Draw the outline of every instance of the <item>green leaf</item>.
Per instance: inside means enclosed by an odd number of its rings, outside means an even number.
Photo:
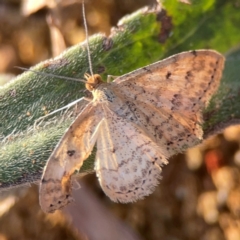
[[[113,30],[109,38],[99,34],[89,38],[94,73],[100,73],[104,79],[108,75],[122,75],[128,72],[179,52],[194,49],[210,48],[225,53],[239,44],[240,34],[239,28],[240,22],[239,10],[236,6],[239,1],[216,1],[212,0],[194,1],[192,5],[186,5],[174,0],[164,1],[165,10],[144,8],[121,20],[118,27]],[[82,83],[63,80],[56,77],[43,76],[32,72],[26,72],[0,88],[0,138],[1,142],[0,151],[0,188],[5,189],[39,180],[44,166],[49,156],[66,129],[74,119],[85,103],[81,102],[76,106],[66,111],[61,111],[47,118],[39,125],[34,126],[35,121],[48,112],[54,111],[83,96],[85,87]],[[222,83],[218,92],[213,98],[208,108],[204,113],[205,122],[204,126],[205,136],[209,136],[225,126],[239,121],[239,65],[240,53],[238,49],[228,55]],[[89,72],[89,67],[86,48],[86,44],[79,44],[69,49],[60,56],[52,60],[48,60],[37,65],[33,69],[42,73],[52,73],[58,75],[79,78],[83,78],[85,72]],[[82,167],[81,172],[93,171],[94,153]]]

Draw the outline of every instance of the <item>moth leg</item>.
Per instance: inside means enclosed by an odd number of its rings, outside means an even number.
[[[111,81],[113,80],[119,77],[119,76],[108,75],[107,78],[107,83],[113,82]]]
[[[76,100],[70,103],[65,106],[54,111],[48,114],[37,119],[34,124],[34,129],[35,129],[38,122],[41,121],[47,117],[48,117],[56,113],[65,109],[68,109],[73,106],[79,102],[83,100],[87,101],[91,101],[92,99],[84,97],[81,98]]]

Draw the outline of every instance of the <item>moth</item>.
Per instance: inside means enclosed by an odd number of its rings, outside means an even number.
[[[88,158],[96,143],[97,149],[95,160],[95,170],[102,189],[111,200],[123,203],[134,202],[152,193],[157,185],[161,177],[162,166],[168,162],[169,157],[201,142],[203,133],[201,126],[203,124],[202,111],[207,105],[211,97],[216,91],[219,85],[224,65],[224,57],[216,51],[210,50],[197,50],[177,54],[170,57],[116,78],[113,82],[104,83],[99,75],[87,76],[86,88],[92,93],[93,98],[79,114],[63,136],[49,158],[44,170],[40,184],[40,204],[43,211],[51,213],[73,201],[71,193],[72,184],[71,177],[73,173],[81,168],[83,161]]]

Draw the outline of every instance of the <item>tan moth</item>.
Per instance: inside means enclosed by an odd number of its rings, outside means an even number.
[[[137,201],[152,193],[159,181],[163,164],[166,164],[169,157],[201,142],[203,132],[201,126],[203,122],[202,117],[202,111],[207,105],[209,100],[218,88],[224,66],[224,57],[216,51],[210,50],[198,50],[177,54],[166,59],[136,70],[117,78],[112,83],[104,83],[99,75],[88,76],[86,87],[93,94],[93,100],[86,105],[66,132],[51,155],[46,165],[40,184],[40,204],[44,212],[52,212],[63,207],[74,200],[71,195],[71,175],[82,166],[83,162],[90,155],[95,144],[97,148],[95,163],[95,169],[102,189],[111,200],[124,203]]]

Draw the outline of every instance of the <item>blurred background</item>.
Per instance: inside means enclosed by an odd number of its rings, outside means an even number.
[[[117,204],[110,201],[104,194],[99,186],[95,174],[89,174],[83,177],[80,182],[81,189],[76,185],[74,192],[75,202],[62,211],[58,211],[53,214],[44,214],[39,207],[38,198],[38,186],[34,184],[5,192],[0,194],[0,240],[31,239],[93,239],[107,240],[114,239],[154,239],[174,240],[183,239],[192,240],[196,239],[207,240],[240,240],[240,152],[239,148],[240,138],[240,127],[230,127],[220,134],[207,140],[201,145],[171,159],[169,164],[164,167],[162,181],[153,194],[145,199],[132,204]],[[47,0],[0,0],[0,85],[2,85],[15,75],[21,72],[13,66],[29,67],[41,61],[58,55],[66,48],[85,40],[85,32],[82,21],[82,10],[81,1],[75,0],[57,1]],[[86,14],[89,31],[89,35],[100,32],[109,34],[111,27],[116,25],[121,17],[154,2],[149,0],[88,0],[86,4]],[[182,4],[190,4],[187,0]],[[80,180],[76,177],[76,181]]]

